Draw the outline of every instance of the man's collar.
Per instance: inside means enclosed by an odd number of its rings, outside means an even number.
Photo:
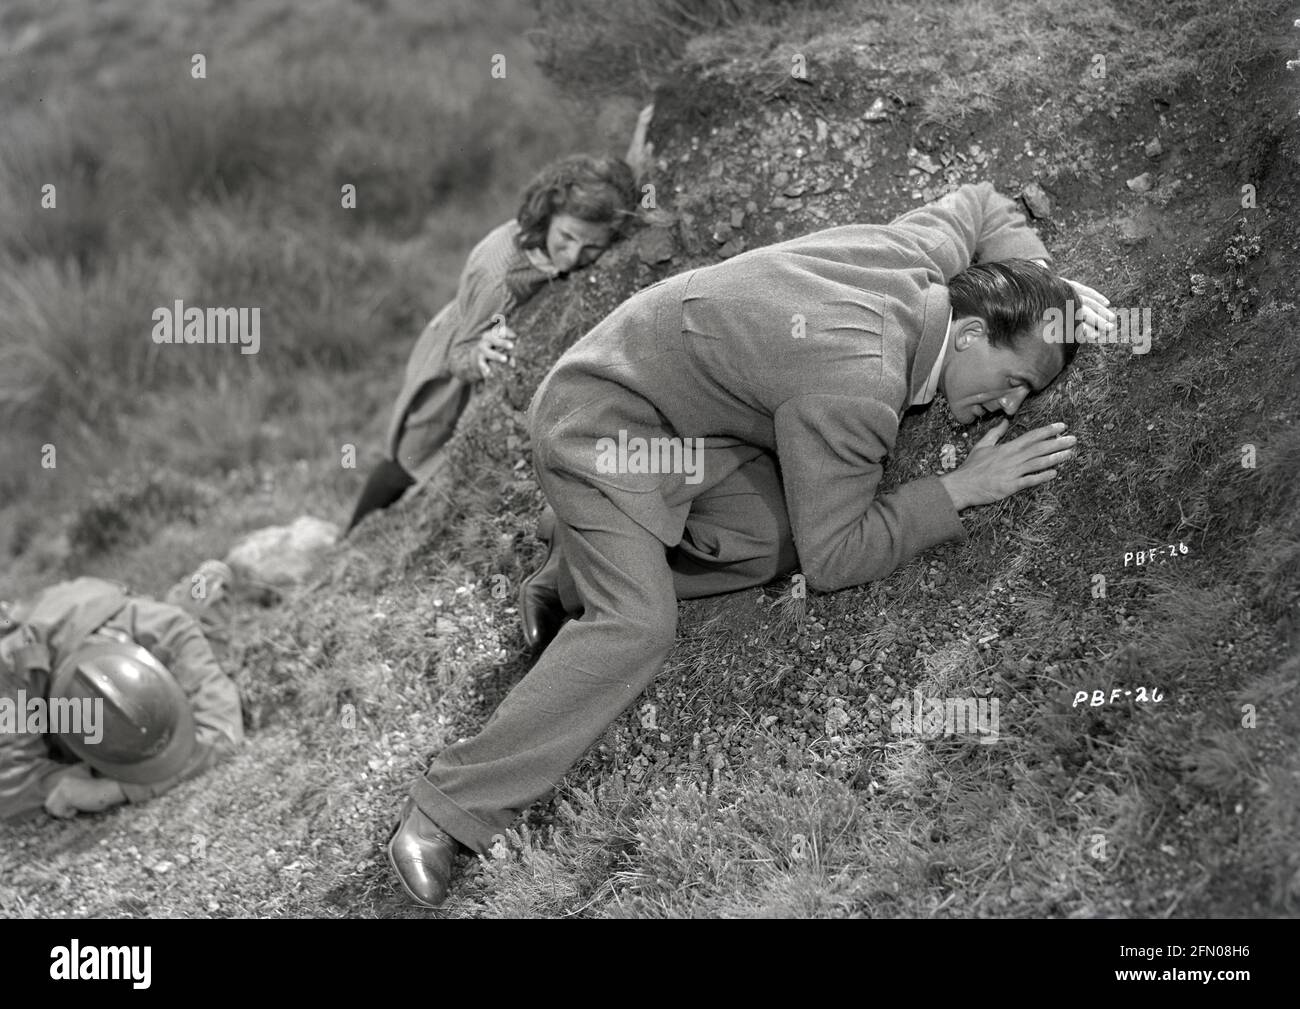
[[[927,291],[921,336],[912,365],[909,377],[909,406],[923,405],[932,401],[936,394],[939,379],[948,344],[948,332],[952,317],[947,287],[936,283]]]

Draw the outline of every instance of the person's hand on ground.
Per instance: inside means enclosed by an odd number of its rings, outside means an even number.
[[[60,778],[45,801],[45,809],[50,815],[60,818],[70,818],[81,812],[97,812],[125,802],[126,796],[120,784],[112,779],[93,778],[84,766],[74,768]]]
[[[959,468],[939,477],[957,509],[992,503],[1017,492],[1049,481],[1057,475],[1055,467],[1073,456],[1076,437],[1063,434],[1065,425],[1060,423],[1048,425],[1032,430],[1003,446],[997,443],[1009,427],[1010,419],[1004,419],[979,440]]]
[[[479,372],[485,380],[491,377],[491,364],[495,362],[510,364],[516,335],[507,325],[499,324],[487,330],[481,335],[475,353],[475,359]]]
[[[1096,342],[1115,326],[1115,315],[1109,307],[1110,301],[1097,290],[1089,286],[1062,276],[1061,278],[1074,289],[1077,300],[1074,317],[1076,332],[1075,342]],[[1050,268],[1044,260],[1034,260],[1041,265]],[[1080,332],[1079,326],[1084,327]]]
[[[1109,301],[1101,293],[1086,285],[1063,277],[1074,289],[1078,300],[1075,310],[1076,342],[1097,342],[1106,334],[1112,331],[1115,325],[1115,314],[1109,307]]]

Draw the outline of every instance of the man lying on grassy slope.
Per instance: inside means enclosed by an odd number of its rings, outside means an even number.
[[[1044,314],[1078,297],[1080,323],[1093,333],[1112,320],[1104,298],[1089,288],[1062,280],[1046,267],[1048,252],[1012,204],[988,183],[969,186],[883,226],[851,225],[814,233],[666,279],[629,299],[563,355],[540,386],[529,409],[534,465],[550,507],[539,532],[552,544],[545,565],[523,585],[520,603],[526,638],[545,652],[476,736],[448,747],[415,784],[387,853],[407,894],[428,907],[443,901],[458,842],[482,853],[525,807],[547,792],[660,671],[676,635],[677,600],[751,588],[800,569],[813,589],[832,590],[884,577],[926,547],[965,536],[958,512],[1050,481],[1075,444],[1059,424],[1046,425],[999,446],[1008,418],[977,443],[962,467],[941,477],[921,478],[877,497],[884,459],[894,444],[902,412],[943,392],[957,421],[968,424],[993,411],[1013,415],[1027,396],[1046,388],[1068,363],[1075,345],[1044,341]],[[676,446],[669,465],[652,465],[637,446]]]
[[[235,684],[219,665],[195,615],[178,606],[131,594],[119,582],[83,577],[51,586],[29,600],[19,600],[8,619],[0,612],[0,822],[18,822],[44,811],[61,818],[149,800],[206,771],[238,748],[244,738],[241,705]]]

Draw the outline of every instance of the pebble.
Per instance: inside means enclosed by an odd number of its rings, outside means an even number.
[[[867,111],[863,113],[862,118],[867,121],[882,121],[888,118],[885,101],[884,97],[877,97]]]
[[[1037,219],[1047,219],[1051,217],[1052,209],[1051,199],[1038,183],[1029,183],[1022,188],[1021,196],[1033,217]]]
[[[1149,191],[1152,187],[1150,172],[1142,174],[1127,180],[1126,185],[1132,191],[1138,193],[1144,193]]]
[[[934,174],[939,170],[940,166],[934,162],[930,156],[927,154],[917,157],[913,163],[915,167],[928,174]]]
[[[671,227],[654,226],[638,232],[635,240],[637,252],[642,263],[649,265],[670,261],[673,257],[675,250]]]
[[[1134,217],[1129,217],[1120,221],[1119,225],[1120,239],[1123,244],[1128,245],[1138,244],[1148,238],[1154,233],[1155,229],[1151,222]]]

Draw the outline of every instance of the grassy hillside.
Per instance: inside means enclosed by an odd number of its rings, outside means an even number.
[[[7,54],[0,83],[7,142],[0,164],[0,406],[6,432],[0,463],[1,551],[16,557],[45,532],[51,511],[78,508],[91,481],[110,477],[126,501],[152,481],[172,481],[181,496],[205,489],[215,501],[287,478],[285,463],[310,460],[312,471],[275,507],[294,514],[308,498],[334,513],[353,495],[358,475],[338,465],[343,444],[357,444],[367,465],[413,335],[452,294],[467,251],[491,225],[513,216],[518,190],[541,163],[576,149],[607,147],[611,131],[561,105],[530,60],[527,13],[516,3],[339,3],[307,6],[269,3],[9,4],[0,17]],[[179,300],[187,304],[258,306],[263,330],[259,354],[243,356],[224,347],[159,347],[150,340],[152,310]],[[175,570],[134,569],[131,574],[151,588],[179,573],[189,558],[177,558]],[[56,544],[49,563],[85,566]],[[57,450],[54,469],[36,466],[47,443]],[[494,53],[506,58],[506,78],[490,77]],[[356,186],[356,209],[343,207],[343,186]],[[55,207],[41,206],[46,184],[54,184]],[[204,78],[192,77],[196,53],[205,59]],[[15,573],[0,591],[12,591],[23,577]]]
[[[651,227],[524,310],[519,368],[479,399],[454,443],[447,480],[367,523],[302,593],[269,606],[241,601],[223,654],[237,674],[252,734],[237,760],[149,805],[73,822],[2,830],[0,909],[7,915],[740,916],[1292,916],[1300,909],[1297,600],[1300,595],[1296,342],[1297,93],[1282,68],[1292,14],[1275,2],[1104,4],[1082,13],[1066,3],[832,4],[657,3],[635,10],[688,28],[662,34],[604,4],[542,0],[535,38],[555,88],[584,95],[598,77],[629,104],[655,86],[658,216]],[[568,116],[527,63],[522,11],[340,5],[283,35],[270,5],[111,7],[88,29],[76,3],[2,16],[12,120],[32,139],[1,161],[7,290],[0,300],[0,406],[7,406],[2,595],[76,572],[116,574],[157,593],[240,531],[305,512],[340,519],[360,477],[337,464],[345,441],[374,456],[397,371],[423,317],[446,297],[467,246],[510,211],[510,195],[532,166],[570,146],[614,145],[597,116]],[[965,181],[990,178],[1009,195],[1037,182],[1052,203],[1037,227],[1065,272],[1152,316],[1150,353],[1084,346],[1065,380],[1023,409],[1012,432],[1064,419],[1082,450],[1052,485],[967,514],[968,543],[931,552],[877,584],[822,596],[793,583],[682,606],[679,642],[662,677],[488,860],[469,862],[444,912],[409,907],[379,854],[410,780],[444,744],[474,732],[527,667],[513,604],[517,582],[540,558],[531,533],[540,505],[521,411],[554,357],[630,293],[670,273],[834,223],[883,220]],[[191,293],[266,305],[276,323],[255,368],[234,357],[171,361],[147,347],[139,309]],[[999,701],[999,741],[908,735],[891,726],[890,701],[919,692]],[[981,431],[957,427],[942,402],[908,416],[886,476],[892,485],[943,468],[946,445],[960,458]],[[210,98],[130,82],[206,45],[240,67]],[[70,179],[69,224],[51,224],[14,194],[56,172]],[[337,185],[366,171],[375,215],[339,220]],[[518,90],[497,97],[480,51],[517,53]],[[1076,693],[1120,687],[1162,699],[1076,705]],[[49,53],[64,53],[84,80],[52,73]],[[75,58],[91,28],[102,40],[97,61]],[[35,462],[48,441],[60,446],[55,472]],[[435,63],[466,88],[427,85]],[[1157,562],[1138,567],[1124,556],[1154,547]]]

